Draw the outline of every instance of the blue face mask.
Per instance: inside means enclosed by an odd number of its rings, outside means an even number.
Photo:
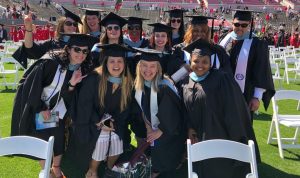
[[[109,82],[116,84],[121,84],[122,82],[122,78],[118,77],[109,76],[108,79]]]
[[[194,72],[190,73],[189,75],[192,80],[196,82],[199,82],[205,80],[207,76],[208,76],[210,72],[209,71],[202,76],[196,76],[198,75]]]

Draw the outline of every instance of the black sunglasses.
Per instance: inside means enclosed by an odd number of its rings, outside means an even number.
[[[72,26],[73,25],[75,27],[79,26],[78,25],[78,23],[77,22],[65,21],[64,25],[65,24],[67,26]]]
[[[171,23],[176,23],[174,22],[181,23],[181,19],[173,19],[172,18]]]
[[[70,47],[73,48],[76,53],[80,53],[81,52],[86,55],[87,54],[89,53],[89,49],[82,49],[78,47]]]
[[[238,23],[234,23],[232,24],[236,27],[240,27],[240,25],[243,29],[244,28],[248,27],[249,24],[242,24]]]
[[[129,27],[128,25],[128,30],[140,30],[142,28],[138,25],[130,25]]]
[[[105,28],[109,31],[111,31],[113,29],[116,31],[120,30],[120,26],[114,25],[116,26],[108,26]]]

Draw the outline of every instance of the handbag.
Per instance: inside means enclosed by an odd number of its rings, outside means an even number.
[[[144,153],[145,150],[149,147],[150,143],[146,142],[144,142],[141,146],[136,149],[134,153],[131,157],[129,161],[121,163],[116,164],[112,169],[106,168],[105,171],[104,178],[150,178],[151,176],[151,159],[147,157]]]

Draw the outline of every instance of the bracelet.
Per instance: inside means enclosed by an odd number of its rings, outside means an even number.
[[[26,32],[32,32],[32,30],[29,30],[25,29]]]
[[[77,85],[72,85],[69,81],[68,84],[68,86],[72,88],[73,88]]]

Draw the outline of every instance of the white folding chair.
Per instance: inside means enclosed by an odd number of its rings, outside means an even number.
[[[278,103],[279,100],[294,100],[299,101],[300,99],[300,91],[290,90],[281,90],[276,92],[276,93],[272,99],[273,115],[270,128],[268,137],[267,144],[269,144],[273,141],[277,140],[280,158],[284,158],[283,149],[286,148],[299,148],[300,150],[300,144],[297,144],[297,138],[299,133],[300,123],[300,115],[279,114],[279,110]],[[286,138],[282,138],[282,136],[280,130],[280,125],[282,125],[288,127],[292,127],[296,128],[295,132],[293,137]],[[274,127],[276,131],[276,137],[272,137],[274,131]],[[299,109],[299,102],[296,108]],[[285,141],[284,143],[282,142]]]
[[[284,52],[284,64],[285,68],[284,73],[284,78],[287,82],[288,85],[290,80],[289,76],[289,72],[294,72],[296,74],[300,71],[299,70],[297,67],[298,64],[299,66],[299,59],[296,58],[295,55],[291,54],[293,53],[287,49]],[[296,78],[297,74],[295,77],[295,80]]]
[[[198,178],[197,174],[192,171],[193,170],[192,163],[195,162],[213,158],[227,158],[237,160],[244,162],[250,163],[251,167],[251,173],[247,174],[245,178],[258,178],[258,175],[256,159],[254,143],[252,140],[249,140],[247,145],[237,142],[228,140],[218,139],[203,141],[192,145],[190,139],[188,139],[187,142],[188,164],[188,178]]]
[[[278,63],[270,63],[273,75],[272,76],[274,83],[276,82],[274,81],[278,81],[279,89],[280,89],[284,88],[282,86],[282,82],[284,79],[284,78],[280,76],[280,72],[279,65]]]
[[[8,87],[9,86],[13,86],[12,89],[16,89],[18,84],[18,76],[19,64],[14,58],[10,57],[3,57],[0,61],[0,74],[2,77],[2,83],[1,81],[0,85]],[[14,81],[12,82],[7,82],[7,75],[14,75]],[[10,68],[8,70],[7,68],[10,64]],[[11,66],[12,65],[14,66]]]
[[[11,136],[13,137],[0,138],[0,156],[4,156],[8,155],[19,154],[33,156],[41,159],[45,159],[45,163],[44,168],[39,174],[39,178],[49,178],[51,162],[52,158],[53,152],[54,137],[52,135],[49,139],[48,142],[34,137],[26,136]]]

